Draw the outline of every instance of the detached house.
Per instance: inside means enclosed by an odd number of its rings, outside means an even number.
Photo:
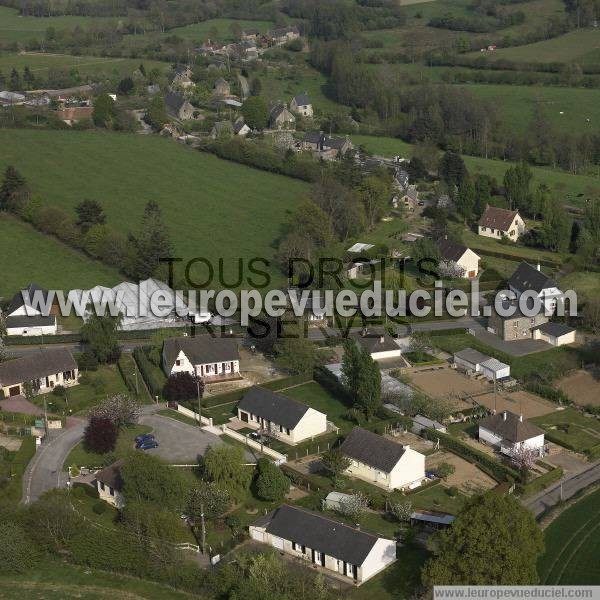
[[[306,405],[281,394],[257,386],[251,388],[244,396],[238,405],[237,410],[239,420],[253,428],[261,430],[289,444],[293,445],[327,432],[327,419],[326,415]]]
[[[278,104],[272,108],[269,118],[269,124],[271,129],[294,129],[296,120],[294,115],[290,112],[285,104]]]
[[[121,459],[109,466],[95,473],[95,485],[100,499],[119,509],[123,508],[124,504],[124,499],[122,494],[123,482],[120,469],[124,461]]]
[[[24,384],[32,382],[36,391],[43,393],[49,392],[57,386],[69,387],[78,384],[78,366],[72,355],[67,349],[45,349],[20,358],[0,363],[0,395],[6,398],[24,394]]]
[[[290,106],[290,110],[294,113],[304,117],[311,118],[313,117],[313,108],[312,103],[306,91],[303,93],[293,97]]]
[[[229,83],[223,78],[219,78],[215,81],[214,86],[214,94],[218,96],[227,96],[231,95],[231,88]]]
[[[532,316],[525,315],[519,308],[517,302],[504,302],[504,309],[512,305],[513,309],[510,315],[501,315],[494,309],[488,319],[488,331],[494,333],[506,341],[510,341],[534,338],[534,332],[540,326],[548,322],[548,317],[544,314],[543,310]]]
[[[168,377],[176,373],[185,372],[198,377],[208,383],[241,378],[240,373],[240,361],[237,341],[233,338],[214,338],[209,335],[203,335],[194,337],[181,337],[169,338],[164,342],[162,355],[164,372]]]
[[[182,120],[188,120],[194,117],[194,108],[191,103],[180,94],[173,92],[168,92],[165,96],[165,104],[168,114],[172,117]]]
[[[336,573],[359,585],[380,572],[396,560],[396,542],[361,531],[325,516],[296,506],[282,505],[258,520],[248,528],[251,539],[267,544],[280,551],[304,561],[308,564]]]
[[[514,452],[522,447],[533,450],[542,457],[544,453],[544,431],[535,425],[523,419],[522,415],[517,415],[508,411],[504,411],[483,419],[479,423],[479,439],[497,449],[505,455],[512,456]]]
[[[389,490],[418,487],[425,477],[425,456],[406,445],[403,445],[356,426],[340,446],[340,450],[343,455],[350,459],[351,463],[345,473]]]
[[[468,248],[451,240],[446,239],[438,240],[438,246],[442,260],[454,264],[462,273],[461,277],[471,279],[476,278],[479,272],[479,264],[480,258],[475,252]]]
[[[533,291],[540,300],[542,304],[544,311],[550,315],[554,313],[556,309],[557,301],[565,296],[563,292],[558,288],[558,284],[552,279],[541,272],[541,268],[539,264],[535,267],[523,260],[508,280],[508,289],[514,292],[518,300],[523,293]]]
[[[26,288],[18,292],[12,299],[5,316],[6,335],[30,336],[45,335],[55,335],[57,331],[57,321],[56,316],[52,315],[53,307],[49,302],[49,292],[33,283]]]
[[[404,191],[401,196],[399,200],[394,203],[394,208],[398,208],[399,206],[403,206],[409,210],[413,211],[417,208],[419,201],[419,193],[415,185],[409,185]]]
[[[499,239],[506,237],[512,241],[517,241],[522,234],[526,231],[526,226],[518,211],[512,211],[488,205],[478,223],[478,235]]]
[[[192,71],[190,67],[183,65],[178,65],[174,71],[174,76],[171,83],[171,87],[178,87],[184,89],[186,89],[195,85],[191,78],[192,74]]]
[[[360,347],[368,351],[373,360],[383,360],[391,358],[397,358],[401,356],[401,349],[391,336],[386,331],[379,334],[370,334],[366,332],[363,334],[355,335],[354,338]]]

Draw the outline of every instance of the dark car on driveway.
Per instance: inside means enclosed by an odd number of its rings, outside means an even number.
[[[144,440],[136,445],[136,448],[142,450],[146,450],[150,449],[157,448],[159,445],[157,441],[153,439],[146,439],[148,440]]]
[[[150,433],[147,433],[136,436],[135,440],[136,444],[138,444],[146,440],[154,440],[154,435]]]

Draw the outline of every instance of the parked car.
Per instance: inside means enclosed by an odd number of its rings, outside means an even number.
[[[263,444],[264,445],[268,445],[269,441],[267,437],[257,432],[252,432],[248,435],[251,439]]]
[[[135,440],[136,444],[138,444],[146,440],[154,439],[154,435],[150,433],[147,433],[136,436]]]
[[[136,448],[142,450],[146,450],[156,448],[159,446],[158,442],[154,439],[149,439],[141,442],[136,445]]]

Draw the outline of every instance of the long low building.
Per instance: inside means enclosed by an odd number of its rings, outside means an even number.
[[[38,392],[43,393],[50,391],[57,386],[69,387],[78,384],[78,366],[71,353],[65,349],[45,349],[20,358],[0,363],[0,391],[5,398],[25,394],[24,386],[31,381]]]
[[[327,415],[293,399],[261,387],[256,386],[251,388],[244,396],[237,406],[238,417],[240,421],[255,429],[259,429],[289,444],[293,445],[325,433],[327,429]]]
[[[249,527],[250,538],[269,545],[276,549],[312,564],[336,573],[359,585],[380,572],[396,560],[396,541],[380,537],[356,529],[340,522],[303,508],[287,505],[283,505],[266,515]]]
[[[472,348],[466,348],[454,354],[454,365],[463,370],[482,374],[491,381],[498,381],[510,377],[510,366],[494,358],[488,356]]]

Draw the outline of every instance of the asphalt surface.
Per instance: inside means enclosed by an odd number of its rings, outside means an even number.
[[[600,463],[596,463],[584,471],[564,479],[557,484],[534,497],[525,500],[523,504],[532,511],[537,518],[549,508],[556,505],[562,500],[566,500],[572,497],[578,492],[600,480]]]

